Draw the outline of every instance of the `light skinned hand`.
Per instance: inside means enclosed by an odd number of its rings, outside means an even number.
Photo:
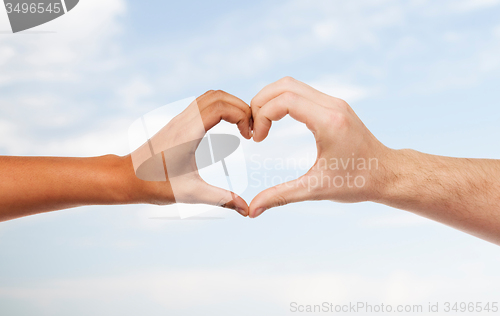
[[[358,202],[372,200],[380,187],[378,163],[390,150],[375,138],[345,101],[325,94],[312,88],[306,84],[289,77],[285,77],[263,88],[251,101],[251,106],[254,123],[253,128],[254,134],[253,139],[257,142],[261,142],[267,137],[273,121],[278,121],[288,114],[296,120],[305,124],[315,137],[317,149],[317,160],[311,169],[304,175],[298,179],[269,188],[259,193],[251,202],[249,216],[253,218],[270,208],[296,202],[312,200],[328,200],[340,202]]]

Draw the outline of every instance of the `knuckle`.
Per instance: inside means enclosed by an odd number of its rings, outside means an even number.
[[[256,97],[254,97],[250,102],[250,107],[253,109],[258,107]]]
[[[290,76],[286,76],[281,79],[280,80],[281,83],[287,85],[288,85],[294,82],[296,80],[292,77]]]
[[[251,119],[255,120],[256,116],[257,117],[259,112],[259,108],[254,106],[252,106],[250,107],[251,115]]]
[[[283,196],[279,195],[277,197],[276,195],[276,199],[275,202],[276,206],[283,206],[287,204],[287,201]]]
[[[290,103],[296,101],[298,97],[298,95],[292,92],[288,91],[287,91],[282,94],[282,100],[287,103]]]
[[[247,105],[243,106],[243,109],[242,109],[245,114],[246,115],[250,117],[251,117],[252,113],[252,110],[250,106],[245,106]]]
[[[225,111],[225,103],[222,101],[218,99],[219,100],[215,101],[213,105],[214,105],[214,110],[217,112],[221,112]]]
[[[289,203],[287,201],[286,199],[283,195],[279,193],[278,189],[275,186],[273,192],[274,198],[274,205],[277,206],[283,206]]]
[[[349,105],[345,100],[337,98],[336,103],[336,105],[340,108],[344,110],[348,110],[350,107]]]
[[[249,121],[249,117],[244,113],[243,112],[239,112],[237,115],[237,123],[238,125],[242,123],[248,122]]]
[[[345,128],[349,126],[349,119],[347,115],[343,113],[339,112],[332,112],[330,115],[329,119],[331,124],[333,124],[338,128]]]
[[[224,98],[225,92],[222,90],[214,90],[212,93],[215,98],[217,99],[221,99],[223,96]]]
[[[204,94],[200,95],[199,98],[209,96],[213,93],[213,90],[207,90]]]
[[[210,113],[212,113],[216,115],[223,112],[224,110],[224,104],[221,100],[217,99],[210,104],[208,108],[209,108]]]

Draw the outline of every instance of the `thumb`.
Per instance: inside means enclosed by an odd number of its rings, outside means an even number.
[[[226,208],[234,209],[243,216],[248,216],[248,212],[249,208],[246,202],[241,197],[234,193],[230,191],[217,187],[211,185],[203,181],[203,184],[195,190],[197,203],[202,203],[211,205],[220,206]]]
[[[269,188],[261,192],[256,196],[254,198],[250,204],[249,211],[249,217],[254,218],[258,216],[268,209],[273,207],[282,206],[287,204],[309,200],[311,196],[310,187],[309,189],[308,182],[309,178],[307,174],[297,179]]]

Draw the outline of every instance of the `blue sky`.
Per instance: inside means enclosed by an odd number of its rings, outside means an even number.
[[[429,153],[461,157],[500,158],[500,100],[500,0],[424,1],[210,1],[165,1],[83,0],[69,14],[35,29],[54,33],[0,34],[0,155],[26,155],[89,156],[111,153],[128,154],[127,128],[136,118],[164,104],[204,93],[207,89],[224,89],[248,102],[263,86],[288,74],[349,102],[371,131],[386,145],[393,148],[411,148]],[[81,208],[39,215],[0,224],[0,314],[13,315],[135,315],[139,313],[186,315],[288,315],[290,301],[312,304],[328,301],[340,303],[366,301],[376,304],[423,304],[450,301],[490,301],[498,298],[500,253],[498,247],[450,228],[406,212],[371,203],[350,205],[327,202],[306,202],[271,210],[256,220],[243,219],[225,209],[207,214],[222,220],[153,220],[149,217],[176,215],[176,209],[143,205]],[[288,118],[273,125],[269,139],[259,144],[244,141],[243,148],[250,165],[250,158],[308,157],[315,152],[314,140],[306,128]],[[251,182],[242,196],[249,202],[264,187]],[[0,31],[10,30],[5,11],[0,8]],[[266,171],[269,177],[307,171],[303,170]]]

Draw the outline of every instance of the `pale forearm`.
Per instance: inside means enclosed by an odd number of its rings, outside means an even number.
[[[392,150],[389,155],[383,171],[384,177],[380,182],[388,184],[377,202],[413,212],[420,215],[443,223],[487,240],[500,244],[500,160],[452,158],[425,154],[412,150]]]
[[[99,204],[99,205],[149,202],[154,201],[152,184],[148,184],[136,178],[131,165],[130,157],[120,157],[112,155],[97,157],[85,158],[29,157],[0,157],[0,207],[0,221],[2,221],[33,214],[85,205]]]

